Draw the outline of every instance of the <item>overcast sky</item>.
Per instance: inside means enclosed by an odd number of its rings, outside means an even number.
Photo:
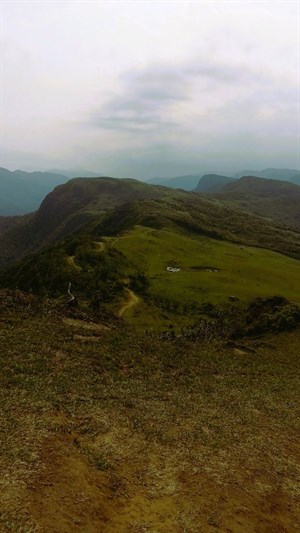
[[[85,168],[109,175],[141,178],[187,174],[209,169],[230,170],[249,168],[282,167],[299,168],[299,2],[295,1],[162,1],[24,1],[2,0],[2,45],[1,120],[2,140],[1,165],[10,169]]]

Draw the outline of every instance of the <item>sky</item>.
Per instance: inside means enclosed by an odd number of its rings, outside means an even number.
[[[156,176],[172,176],[195,173],[207,170],[230,171],[271,167],[299,168],[299,142],[300,122],[299,99],[299,1],[250,1],[246,0],[194,1],[51,1],[1,1],[1,166],[11,169],[42,170],[53,168],[86,168],[106,175],[144,179]]]

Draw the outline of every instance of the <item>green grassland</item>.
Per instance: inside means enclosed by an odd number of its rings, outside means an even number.
[[[0,278],[1,286],[31,292],[40,296],[64,300],[68,298],[67,291],[69,281],[80,306],[96,309],[105,308],[119,316],[123,305],[127,306],[123,318],[140,329],[161,330],[171,327],[177,328],[194,324],[204,312],[204,304],[219,306],[224,304],[243,305],[258,297],[283,296],[295,304],[300,304],[299,280],[300,276],[300,261],[267,249],[243,245],[202,235],[188,234],[170,229],[155,229],[137,225],[118,236],[106,237],[79,234],[22,261],[2,274]],[[125,305],[131,291],[138,299],[132,305]],[[167,266],[180,268],[179,272],[167,272]]]
[[[199,305],[204,303],[219,304],[226,302],[230,296],[235,296],[246,303],[256,297],[267,297],[279,294],[298,304],[300,300],[299,282],[300,278],[300,262],[281,254],[264,249],[238,245],[226,241],[216,240],[205,237],[190,237],[167,231],[136,226],[133,230],[122,236],[110,240],[114,247],[125,256],[131,264],[145,273],[149,281],[148,296],[144,305],[140,304],[128,312],[126,319],[143,324],[153,325],[157,322],[175,320],[180,314],[180,321],[188,323]],[[157,314],[157,309],[151,309],[150,302],[159,307],[161,302],[166,304],[168,313],[164,312]],[[167,265],[181,268],[179,272],[166,272]],[[146,309],[148,315],[145,320]]]

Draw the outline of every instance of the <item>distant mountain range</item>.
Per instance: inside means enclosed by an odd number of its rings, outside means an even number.
[[[36,210],[45,196],[56,186],[66,182],[69,178],[63,175],[47,172],[27,172],[19,170],[12,172],[4,168],[0,168],[0,215],[8,216],[25,214]]]
[[[203,175],[203,171],[202,173],[191,175],[186,175],[175,177],[168,178],[154,177],[148,180],[147,179],[147,183],[154,185],[158,185],[165,186],[173,188],[181,188],[185,190],[193,190],[197,185],[199,181]]]
[[[65,176],[71,179],[73,178],[80,177],[87,177],[92,178],[101,177],[104,175],[101,173],[79,168],[74,168],[76,169],[51,169],[46,171],[48,172],[58,174]]]
[[[196,190],[199,192],[215,192],[216,176],[221,176],[228,179],[228,182],[234,179],[237,179],[244,176],[255,176],[275,180],[288,181],[300,185],[300,174],[299,170],[293,169],[279,169],[270,168],[262,170],[246,170],[238,171],[234,174],[228,173],[221,174],[215,173],[208,173],[203,171],[196,174],[173,177],[168,178],[154,177],[147,181],[148,183],[175,188],[181,188],[185,190]],[[209,181],[211,178],[213,182],[213,187],[209,187]],[[202,180],[205,177],[204,183]],[[201,179],[201,184],[200,186],[199,184]]]
[[[98,173],[82,169],[55,169],[45,172],[28,172],[20,170],[12,171],[1,167],[0,172],[0,216],[13,216],[27,214],[36,210],[47,194],[53,190],[56,186],[64,183],[70,179],[76,177],[97,178],[102,176]],[[246,170],[238,172],[233,176],[229,176],[222,174],[205,174],[201,173],[190,175],[179,176],[172,178],[152,178],[146,183],[149,185],[159,185],[176,189],[193,190],[203,193],[215,193],[220,192],[225,184],[232,183],[240,177],[248,175],[275,180],[288,181],[295,184],[300,185],[300,172],[295,169],[270,169],[260,170]]]
[[[246,176],[254,176],[268,179],[284,181],[289,181],[296,184],[300,185],[300,174],[299,170],[293,169],[284,169],[269,168],[262,170],[243,170],[237,173],[234,177],[239,178]]]
[[[69,169],[65,170],[59,169],[54,169],[44,172],[28,172],[20,170],[12,171],[5,168],[0,168],[0,215],[9,216],[22,215],[36,210],[46,195],[58,185],[64,183],[70,179],[76,177],[100,177],[99,173],[92,172],[82,169]]]

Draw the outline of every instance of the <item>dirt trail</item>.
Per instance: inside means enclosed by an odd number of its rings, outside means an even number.
[[[118,316],[121,317],[125,314],[126,311],[135,305],[138,304],[140,299],[133,293],[133,291],[127,288],[126,289],[126,290],[128,294],[128,298],[127,302],[123,303],[118,312]]]
[[[98,253],[99,252],[103,252],[105,248],[105,243],[101,241],[94,241],[95,246],[96,245]]]
[[[72,256],[67,256],[67,262],[69,265],[70,266],[78,271],[81,271],[81,267],[75,262],[75,257],[74,255]]]

